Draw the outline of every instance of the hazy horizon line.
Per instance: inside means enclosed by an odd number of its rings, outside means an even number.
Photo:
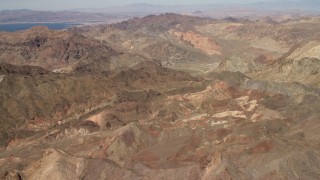
[[[84,7],[64,8],[59,9],[53,8],[54,9],[46,8],[32,8],[28,7],[24,8],[1,8],[0,6],[0,11],[21,10],[44,11],[54,11],[52,12],[59,11],[73,11],[78,10],[95,9],[99,10],[100,9],[106,9],[118,7],[134,6],[141,5],[157,7],[168,7],[189,6],[211,6],[215,5],[222,6],[242,6],[258,4],[263,3],[274,3],[289,2],[287,1],[294,2],[298,2],[296,3],[305,2],[302,0],[262,0],[254,1],[246,2],[242,1],[238,2],[232,2],[228,1],[220,2],[208,2],[204,3],[204,2],[192,3],[188,2],[171,4],[163,4],[144,2],[130,3],[114,5],[98,7]],[[313,1],[311,0],[305,0],[308,1]]]

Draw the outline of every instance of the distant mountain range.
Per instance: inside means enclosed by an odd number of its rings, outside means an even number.
[[[75,11],[88,12],[110,12],[108,13],[115,12],[141,12],[156,13],[171,12],[175,13],[180,12],[205,11],[222,10],[235,7],[248,8],[252,9],[267,10],[286,10],[284,11],[293,10],[298,10],[303,12],[320,13],[320,0],[277,0],[279,1],[264,2],[241,4],[242,3],[236,4],[209,4],[187,5],[183,5],[179,4],[175,5],[156,5],[144,3],[133,4],[121,6],[117,6],[105,8],[89,9],[78,9]]]
[[[265,9],[270,10],[296,10],[304,12],[315,13],[320,13],[320,8],[319,10],[320,5],[320,1],[318,0],[278,0],[280,1],[264,2],[248,4],[247,6],[250,7],[265,10]]]
[[[94,21],[105,22],[107,21],[112,22],[119,20],[125,20],[134,17],[141,17],[150,14],[157,14],[169,12],[176,13],[192,13],[199,14],[204,13],[203,16],[210,14],[213,17],[241,16],[246,17],[258,15],[273,15],[270,13],[285,14],[291,13],[310,14],[320,14],[320,0],[281,0],[277,1],[242,4],[210,4],[188,5],[156,5],[144,3],[126,5],[103,8],[74,9],[72,10],[55,12],[51,11],[16,10],[6,10],[0,11],[0,23],[27,22],[90,22]]]
[[[211,5],[213,4],[200,5],[158,5],[143,3],[139,3],[137,4],[133,4],[121,6],[117,6],[104,8],[88,9],[77,9],[74,11],[87,12],[100,12],[115,13],[113,12],[121,13],[128,12],[135,13],[140,12],[149,13],[153,13],[178,12],[187,12],[199,10],[215,10],[222,7],[227,7],[224,5]]]

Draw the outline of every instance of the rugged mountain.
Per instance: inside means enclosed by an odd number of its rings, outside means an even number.
[[[154,64],[146,64],[109,77],[94,75],[100,82],[96,83],[91,75],[76,75],[77,83],[88,86],[82,88],[71,85],[75,100],[70,97],[66,98],[67,109],[61,103],[61,112],[50,118],[35,118],[25,122],[15,122],[9,146],[1,154],[2,171],[13,169],[3,176],[8,177],[15,174],[27,179],[50,178],[54,179],[63,177],[68,179],[81,178],[94,178],[103,179],[110,176],[125,179],[134,177],[141,179],[173,177],[175,179],[250,178],[292,178],[296,177],[311,178],[318,178],[319,159],[317,137],[317,125],[319,101],[319,94],[304,90],[299,96],[285,92],[296,92],[299,86],[282,86],[283,92],[264,88],[267,82],[255,82],[242,75],[236,83],[232,83],[239,75],[226,72],[209,75],[210,80],[200,81],[183,73],[164,69]],[[44,100],[48,104],[37,108],[43,109],[54,103]],[[48,98],[50,92],[46,92],[41,98]],[[47,76],[57,81],[61,78]],[[68,85],[73,77],[68,75]],[[91,80],[82,82],[85,76]],[[50,85],[58,90],[60,86]],[[67,76],[66,74],[58,75],[51,76]],[[72,94],[64,90],[65,94]],[[22,135],[29,135],[28,139]],[[100,86],[95,88],[94,83]],[[5,79],[11,76],[7,74]],[[18,97],[16,101],[23,99]]]
[[[35,27],[28,30],[16,32],[4,32],[0,33],[0,63],[8,63],[16,65],[26,65],[39,66],[52,71],[59,72],[69,72],[76,69],[80,71],[106,71],[120,67],[130,66],[145,60],[143,57],[131,54],[129,59],[128,54],[123,54],[122,52],[116,51],[107,45],[99,41],[85,37],[78,33],[69,31],[58,31],[50,30],[45,27]]]
[[[319,17],[293,19],[284,21],[267,18],[254,21],[230,18],[218,20],[171,14],[134,19],[116,24],[91,27],[74,28],[66,31],[52,31],[41,27],[14,33],[2,33],[0,37],[1,50],[0,80],[0,176],[5,179],[192,179],[319,179],[320,160],[319,127],[320,108],[319,55]],[[23,49],[29,54],[29,59],[23,59]]]
[[[103,99],[110,101],[118,92],[122,95],[120,99],[125,99],[139,94],[130,94],[126,90],[150,90],[154,88],[158,90],[176,87],[180,87],[184,81],[194,81],[196,80],[186,73],[170,71],[156,65],[146,63],[148,65],[137,65],[132,69],[124,70],[118,73],[113,74],[107,73],[90,73],[78,71],[68,74],[56,74],[37,67],[32,67],[28,66],[20,67],[5,64],[1,64],[0,70],[3,72],[1,83],[1,100],[2,108],[1,119],[4,120],[2,128],[7,129],[7,125],[11,127],[19,127],[25,124],[25,126],[16,131],[32,131],[49,128],[59,121],[62,117],[71,116],[80,111],[88,110],[93,106],[103,103]],[[12,138],[11,131],[7,131],[5,136],[3,135],[1,143],[2,145]],[[163,86],[159,86],[160,82],[164,82]]]
[[[119,49],[124,52],[130,52],[159,61],[166,67],[182,69],[195,74],[219,70],[238,71],[245,73],[250,73],[263,70],[282,59],[297,48],[311,41],[319,41],[319,17],[303,18],[299,18],[292,20],[288,20],[279,22],[269,18],[252,21],[241,19],[229,18],[222,20],[217,20],[180,15],[168,13],[156,16],[149,16],[142,18],[137,18],[112,25],[93,28],[83,32],[84,36],[93,38],[104,41],[112,47]],[[316,49],[312,50],[316,53]]]
[[[108,61],[112,55],[116,55],[117,53],[107,46],[104,45],[97,41],[89,39],[75,33],[64,31],[56,31],[50,30],[44,27],[35,27],[35,28],[21,32],[5,33],[4,31],[0,36],[0,61],[2,62],[20,65],[29,65],[40,66],[50,70],[55,70],[61,68],[67,68],[77,63],[88,61],[89,57],[93,61],[98,59]]]

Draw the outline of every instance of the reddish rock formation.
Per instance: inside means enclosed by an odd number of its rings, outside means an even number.
[[[206,37],[191,31],[187,31],[189,32],[174,32],[174,35],[181,39],[181,40],[185,41],[189,43],[194,47],[201,50],[210,55],[220,55],[222,54],[221,50],[222,50],[221,48],[212,38]]]

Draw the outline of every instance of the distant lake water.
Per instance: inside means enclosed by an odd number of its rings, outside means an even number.
[[[0,24],[0,31],[6,31],[13,32],[15,31],[28,29],[35,26],[46,26],[50,29],[57,30],[65,29],[73,26],[80,25],[82,24],[74,23],[17,23],[15,24]]]

